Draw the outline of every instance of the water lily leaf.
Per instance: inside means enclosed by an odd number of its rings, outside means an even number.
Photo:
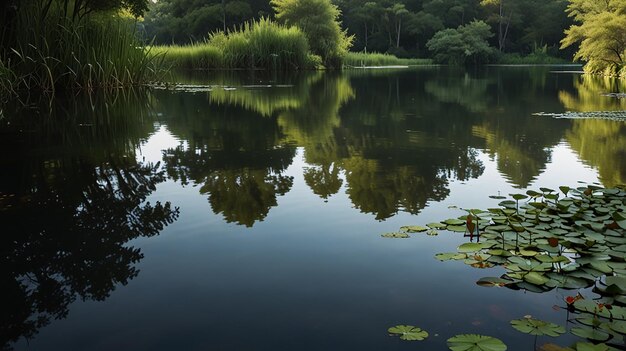
[[[565,333],[565,328],[556,324],[535,319],[529,318],[521,318],[523,319],[512,320],[511,325],[517,330],[523,333],[541,336],[545,335],[555,337],[559,336],[561,334]]]
[[[440,253],[435,255],[435,259],[436,258],[441,261],[456,260],[463,260],[467,258],[466,254],[454,252],[455,253]]]
[[[564,195],[567,196],[568,193],[570,192],[571,188],[567,186],[559,186],[559,188]]]
[[[400,232],[392,232],[390,233],[386,233],[381,235],[382,237],[387,238],[407,238],[411,237],[406,233]]]
[[[460,334],[448,339],[447,341],[449,349],[455,351],[505,351],[508,347],[500,340],[493,337],[475,334]]]
[[[429,229],[428,227],[420,226],[403,226],[399,228],[401,229],[400,230],[405,232],[414,233],[427,231]]]
[[[452,226],[464,225],[465,223],[465,221],[457,219],[448,219],[443,222],[447,224],[448,225],[454,225]]]
[[[464,225],[449,225],[447,226],[447,230],[448,230],[456,232],[462,232],[462,233],[466,231],[467,229],[468,228]]]
[[[610,329],[618,333],[626,335],[626,322],[624,321],[616,320],[608,324]]]
[[[479,279],[476,283],[477,285],[485,287],[495,287],[493,286],[501,287],[505,286],[514,282],[514,281],[496,277],[484,277]]]
[[[588,327],[574,327],[569,331],[574,335],[596,341],[605,341],[610,338],[610,334],[600,329]]]
[[[489,247],[490,245],[483,243],[473,243],[469,242],[471,243],[465,243],[459,246],[457,249],[458,252],[468,253],[469,252],[476,252]]]
[[[433,229],[429,229],[426,233],[427,235],[432,236],[436,236],[440,233],[437,230]]]
[[[513,199],[518,200],[523,200],[528,198],[528,196],[523,194],[509,194]]]
[[[529,190],[525,193],[528,195],[532,197],[538,197],[542,195],[541,193],[531,190]]]
[[[548,282],[550,279],[548,278],[544,275],[540,273],[536,272],[529,272],[528,274],[524,275],[523,279],[528,282],[532,284],[538,285],[542,285]]]
[[[544,193],[551,193],[555,191],[555,190],[549,188],[543,187],[541,187],[540,190],[541,191]]]
[[[446,225],[442,223],[438,222],[432,222],[434,223],[430,223],[426,224],[426,226],[432,229],[445,229],[446,227]]]
[[[575,346],[575,351],[610,351],[615,350],[615,349],[603,343],[597,344],[587,343],[581,342],[577,342]]]
[[[397,325],[399,326],[392,327],[388,329],[388,333],[399,335],[401,340],[415,341],[419,341],[423,340],[428,337],[428,333],[420,328],[408,325]]]

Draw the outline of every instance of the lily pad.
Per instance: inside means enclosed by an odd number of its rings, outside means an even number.
[[[417,225],[415,226],[403,226],[399,229],[402,231],[412,233],[423,232],[428,230],[430,228],[422,226],[417,226]]]
[[[556,324],[535,319],[529,318],[521,318],[523,319],[512,320],[511,323],[512,327],[521,332],[526,334],[542,336],[545,335],[555,337],[559,336],[561,334],[565,333],[565,328]]]
[[[475,334],[460,334],[448,339],[447,341],[449,349],[455,351],[503,351],[507,350],[507,346],[500,340],[494,337]]]
[[[407,238],[411,237],[406,233],[402,232],[393,232],[391,233],[386,233],[381,235],[382,237],[387,238]]]
[[[606,332],[600,329],[588,327],[574,327],[569,331],[574,335],[585,338],[595,341],[605,341],[609,339],[610,335]]]
[[[429,336],[428,332],[425,331],[420,328],[414,326],[406,325],[398,325],[387,329],[390,334],[400,335],[400,339],[402,340],[415,341],[419,341],[423,340]]]
[[[471,252],[475,252],[490,247],[486,244],[482,243],[473,243],[469,242],[471,243],[465,243],[459,246],[457,249],[460,252],[466,253]]]

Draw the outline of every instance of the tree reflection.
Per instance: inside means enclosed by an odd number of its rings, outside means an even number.
[[[135,238],[154,236],[178,217],[178,211],[168,203],[150,203],[145,200],[165,178],[158,165],[135,161],[134,148],[153,128],[148,120],[141,119],[145,114],[140,100],[126,96],[112,103],[109,98],[89,103],[76,98],[69,109],[56,110],[44,117],[50,124],[29,120],[29,116],[18,116],[1,127],[3,135],[0,146],[11,153],[2,154],[1,163],[13,172],[0,173],[0,218],[4,232],[0,239],[0,278],[3,287],[2,314],[0,321],[0,341],[4,349],[11,349],[11,343],[23,337],[30,338],[53,319],[65,318],[69,311],[69,305],[78,298],[85,300],[105,300],[118,284],[125,285],[139,273],[134,265],[144,257],[139,249],[127,245]],[[68,111],[78,119],[63,114]]]
[[[598,169],[600,179],[605,186],[610,187],[621,184],[626,184],[626,141],[624,137],[626,130],[626,125],[620,121],[585,119],[572,121],[572,127],[566,132],[566,138],[570,145],[586,163]],[[575,92],[561,91],[558,96],[567,110],[579,112],[600,111],[617,111],[626,110],[626,100],[604,95],[611,93],[624,93],[626,89],[626,83],[618,79],[585,75],[577,78],[574,82]]]
[[[163,158],[169,176],[185,185],[189,184],[200,186],[200,193],[207,195],[213,212],[222,214],[227,222],[232,222],[251,227],[256,221],[263,220],[269,212],[270,208],[277,205],[277,197],[285,194],[291,189],[293,182],[292,178],[282,174],[291,163],[295,154],[295,146],[283,141],[284,135],[277,125],[273,110],[264,104],[244,103],[224,103],[224,101],[246,101],[238,98],[224,98],[225,95],[218,95],[218,103],[201,95],[181,95],[164,92],[157,95],[170,130],[174,135],[186,141],[183,145],[165,150]]]

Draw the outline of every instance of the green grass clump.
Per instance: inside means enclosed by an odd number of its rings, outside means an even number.
[[[31,92],[35,91],[51,93],[60,90],[111,88],[143,84],[156,79],[159,64],[157,57],[150,55],[142,48],[136,35],[134,21],[113,16],[94,16],[77,21],[52,13],[42,21],[34,16],[23,15],[19,20],[17,36],[10,46],[0,49],[0,89],[3,96],[21,94],[25,91]]]
[[[432,60],[428,59],[408,58],[399,58],[393,55],[388,54],[374,53],[348,52],[344,59],[344,67],[382,66],[405,65],[425,65],[432,64]]]
[[[185,46],[156,46],[152,48],[154,55],[162,54],[164,62],[174,67],[189,69],[254,69],[293,70],[315,68],[320,63],[320,59],[309,53],[309,46],[305,35],[297,28],[280,25],[266,18],[246,23],[238,29],[225,32],[220,31],[210,34],[206,41]]]

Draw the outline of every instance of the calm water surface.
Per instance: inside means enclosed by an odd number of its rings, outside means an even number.
[[[180,78],[193,85],[174,91],[126,92],[110,97],[58,99],[46,109],[27,109],[15,114],[4,111],[0,123],[0,219],[2,224],[0,278],[2,287],[0,341],[4,348],[20,350],[413,350],[446,350],[445,339],[459,333],[479,333],[499,337],[513,350],[532,350],[533,337],[512,330],[508,321],[527,315],[564,325],[563,297],[572,291],[553,291],[542,294],[476,286],[477,278],[502,274],[500,269],[478,270],[457,262],[438,262],[433,255],[453,250],[467,238],[446,232],[434,237],[418,235],[404,241],[379,237],[406,224],[423,224],[464,214],[449,205],[472,208],[494,206],[499,202],[488,197],[543,186],[576,185],[576,181],[597,182],[610,186],[626,182],[626,123],[606,120],[562,119],[531,115],[538,112],[626,110],[626,100],[601,94],[626,90],[623,82],[581,76],[568,67],[489,67],[474,71],[433,68],[312,73],[286,77],[249,73]],[[432,337],[421,343],[403,342],[386,334],[387,327],[399,324],[413,324],[429,331]],[[567,335],[557,340],[539,338],[538,343],[555,342],[565,345],[577,339]]]

